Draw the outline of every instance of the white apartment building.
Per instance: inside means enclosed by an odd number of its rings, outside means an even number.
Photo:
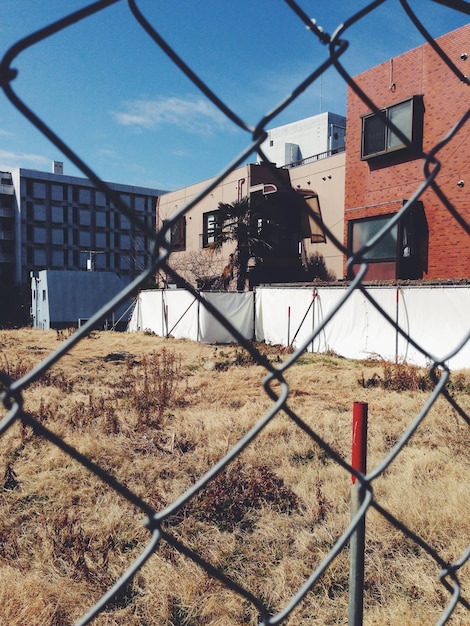
[[[328,111],[320,114],[270,129],[266,139],[260,146],[267,159],[278,167],[291,166],[301,163],[305,164],[309,159],[316,160],[344,150],[346,129],[346,117]]]

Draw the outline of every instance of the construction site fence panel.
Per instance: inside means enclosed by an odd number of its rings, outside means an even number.
[[[470,309],[470,287],[440,286],[435,287],[407,286],[403,287],[370,287],[362,291],[349,291],[347,287],[291,288],[260,287],[253,292],[201,292],[201,299],[214,305],[245,339],[298,348],[302,346],[309,352],[321,353],[332,352],[347,358],[362,359],[375,358],[424,366],[429,363],[429,355],[453,369],[470,368],[470,341],[455,352],[468,324],[467,316]],[[150,290],[139,293],[129,325],[129,331],[151,331],[158,335],[189,339],[206,343],[230,343],[235,341],[233,334],[190,294],[183,290]],[[346,297],[345,301],[338,309],[338,304]]]

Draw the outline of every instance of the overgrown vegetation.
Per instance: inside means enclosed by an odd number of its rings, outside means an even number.
[[[222,458],[273,405],[261,387],[265,372],[240,346],[207,346],[186,341],[167,340],[148,334],[122,334],[96,332],[90,341],[84,340],[23,393],[25,410],[143,499],[155,512],[162,512]],[[29,427],[17,422],[0,437],[3,480],[0,486],[0,621],[11,626],[68,625],[77,621],[143,551],[150,540],[143,513]],[[274,613],[284,607],[322,561],[349,523],[350,477],[329,454],[283,413],[279,413],[226,469],[164,521],[164,530],[230,579],[255,594]],[[373,468],[387,456],[426,401],[434,385],[425,369],[385,363],[351,361],[334,356],[305,354],[286,374],[289,390],[288,406],[346,461],[350,458],[352,403],[360,400],[369,403],[368,467]],[[468,488],[470,431],[468,421],[441,397],[402,451],[373,484],[375,499],[444,559],[455,563],[468,547],[470,494]],[[99,625],[138,626],[154,624],[259,624],[256,608],[222,584],[178,550],[162,540],[152,558],[94,622]],[[372,509],[367,517],[364,625],[383,624],[417,626],[436,623],[451,598],[438,578],[442,567],[411,539]],[[348,608],[348,551],[343,550],[284,624],[345,624]],[[27,329],[0,334],[2,380],[20,377],[57,346],[56,333]],[[469,371],[453,372],[446,386],[463,414],[470,415]],[[281,363],[292,351],[259,343],[254,346],[273,364]],[[469,565],[465,564],[458,571],[463,597],[470,600]],[[465,626],[470,612],[460,605],[449,623]]]
[[[160,353],[153,352],[143,356],[138,366],[131,357],[126,357],[126,372],[119,382],[117,389],[118,396],[126,398],[138,416],[138,425],[140,429],[147,426],[160,427],[165,411],[177,402],[183,402],[183,397],[179,395],[180,385],[182,381],[181,360],[174,352],[163,348]]]
[[[367,378],[362,373],[362,377],[358,382],[363,388],[372,387],[379,387],[383,389],[395,391],[430,391],[434,389],[441,377],[441,371],[438,369],[431,370],[403,363],[396,363],[384,362],[382,368],[382,377],[375,372]],[[446,388],[450,391],[470,393],[470,381],[462,371],[451,375],[446,384]]]
[[[264,506],[268,506],[278,513],[290,513],[299,510],[299,501],[295,493],[285,485],[284,481],[266,466],[251,466],[247,467],[238,461],[211,481],[207,487],[179,512],[171,522],[175,523],[184,519],[194,519],[209,523],[215,523],[220,530],[232,532],[237,528],[241,529],[247,532],[251,531],[255,522],[260,515],[252,515]]]

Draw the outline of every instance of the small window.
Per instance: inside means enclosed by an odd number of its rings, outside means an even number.
[[[145,211],[145,198],[140,196],[136,196],[134,199],[134,204],[136,212],[137,211]]]
[[[421,279],[427,266],[428,244],[428,226],[423,203],[417,200],[391,229],[369,250],[363,254],[363,259],[368,262],[367,278],[371,280],[386,279]],[[348,221],[348,241],[353,253],[357,253],[365,244],[370,242],[396,215],[396,213]],[[352,267],[350,274],[354,275],[355,271]]]
[[[205,248],[216,241],[217,235],[219,235],[221,231],[221,226],[219,223],[219,211],[212,211],[214,212],[203,213],[203,226],[202,243],[202,247]]]
[[[53,228],[51,232],[52,237],[51,235],[52,244],[55,245],[63,245],[64,243],[64,233],[63,229],[57,228]]]
[[[102,207],[106,206],[106,196],[103,192],[99,191],[95,191],[95,202],[96,206],[98,206]]]
[[[61,223],[64,221],[63,218],[63,207],[59,206],[52,206],[51,209],[51,216],[52,222],[57,223]]]
[[[46,197],[46,187],[45,183],[38,182],[34,182],[33,185],[33,194],[35,198],[40,199],[45,199]]]
[[[106,233],[97,232],[95,236],[95,246],[101,249],[106,248],[107,242],[107,240]]]
[[[185,216],[181,216],[171,227],[170,240],[170,247],[172,251],[184,251],[186,248],[186,220]]]
[[[62,185],[52,185],[51,188],[51,200],[56,201],[63,201],[64,195],[64,190]]]
[[[382,115],[374,114],[369,114],[362,117],[361,152],[361,158],[365,160],[399,150],[403,150],[410,147],[414,150],[420,150],[422,141],[422,133],[423,115],[422,98],[418,96],[414,97],[381,110]],[[387,122],[394,124],[403,134],[410,144],[406,143],[388,126]]]
[[[81,204],[86,205],[90,205],[91,203],[91,190],[89,189],[80,188],[79,191],[78,198],[78,202]]]
[[[82,247],[90,247],[91,243],[91,233],[88,231],[84,231],[80,230],[79,233],[79,245]]]
[[[64,251],[62,250],[53,250],[52,253],[52,266],[56,268],[62,268],[64,265]]]
[[[91,225],[91,214],[89,210],[85,209],[80,209],[79,214],[79,221],[80,225],[87,226]]]
[[[46,244],[47,240],[47,229],[44,227],[34,227],[33,232],[33,240],[35,244]]]
[[[381,216],[352,221],[350,223],[350,240],[353,253],[357,252],[379,232],[389,222],[393,215]],[[363,258],[372,261],[396,260],[397,254],[397,225],[395,225],[376,245],[365,253]]]
[[[38,221],[46,221],[47,217],[47,213],[46,206],[41,204],[34,204],[33,209],[33,218]]]
[[[106,226],[106,220],[107,214],[103,211],[97,211],[95,214],[95,224],[97,228],[105,228]]]

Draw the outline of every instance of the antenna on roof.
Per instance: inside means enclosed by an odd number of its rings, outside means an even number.
[[[88,250],[84,250],[81,252],[89,254],[89,258],[87,260],[87,271],[91,271],[91,272],[95,271],[95,266],[94,259],[95,255],[100,254],[102,254],[106,251]]]
[[[320,113],[322,113],[323,112],[322,107],[322,82],[323,74],[324,73],[320,74]]]

